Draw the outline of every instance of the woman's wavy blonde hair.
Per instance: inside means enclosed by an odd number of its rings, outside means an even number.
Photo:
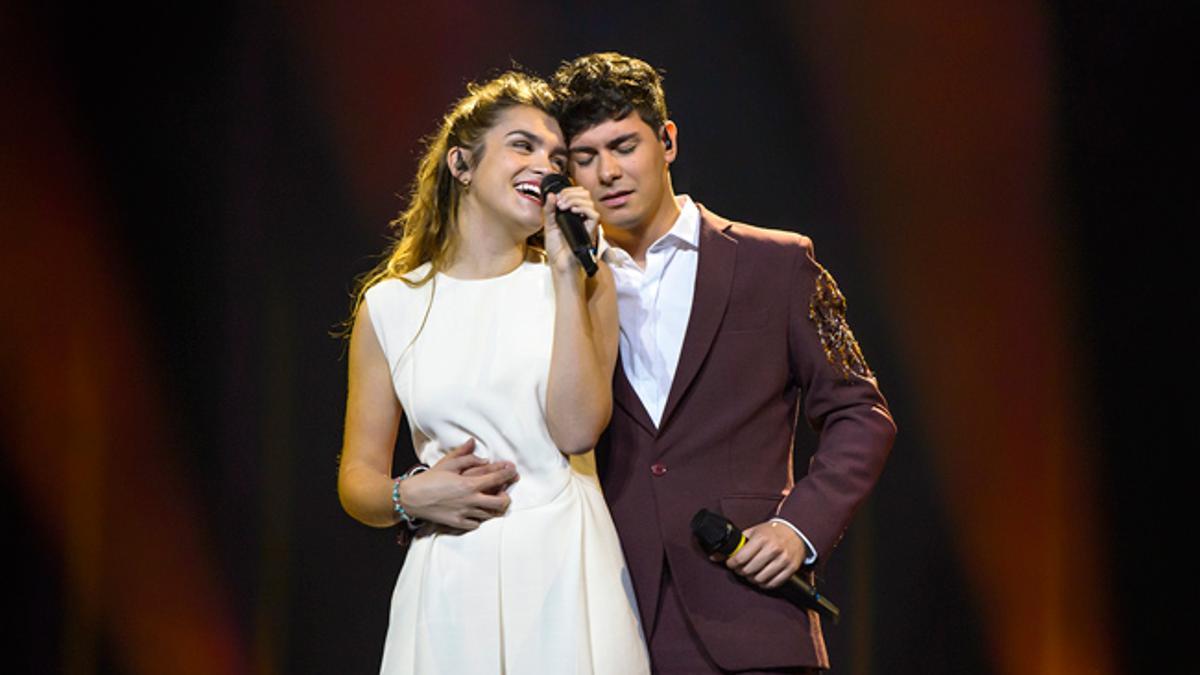
[[[541,78],[519,71],[508,71],[482,84],[472,83],[467,86],[467,95],[455,103],[444,117],[438,131],[425,139],[425,150],[411,185],[408,207],[389,223],[399,234],[394,237],[384,258],[376,267],[357,279],[352,310],[339,335],[348,337],[366,291],[379,282],[395,278],[414,288],[428,282],[451,261],[457,244],[456,214],[466,188],[452,175],[446,160],[448,151],[456,146],[468,150],[472,169],[483,159],[484,137],[505,110],[520,105],[531,106],[551,115],[555,98],[552,88]],[[427,262],[431,263],[429,270],[417,279],[410,279],[405,275]],[[539,247],[542,234],[530,238],[530,246]]]

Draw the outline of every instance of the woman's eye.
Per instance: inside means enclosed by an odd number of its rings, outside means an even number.
[[[532,146],[529,142],[525,141],[517,141],[512,145],[517,148],[524,151],[532,151]]]

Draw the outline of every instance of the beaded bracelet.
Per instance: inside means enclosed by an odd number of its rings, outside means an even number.
[[[404,477],[396,477],[393,482],[392,499],[393,509],[399,520],[411,526],[412,519],[403,506],[400,500],[400,485]]]
[[[424,471],[428,470],[429,467],[422,464],[419,464],[403,474],[395,478],[393,482],[392,499],[393,509],[399,520],[404,523],[411,530],[416,530],[425,523],[412,517],[405,509],[400,500],[400,485],[403,481]]]

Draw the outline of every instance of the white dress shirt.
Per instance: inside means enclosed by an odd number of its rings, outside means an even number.
[[[681,212],[670,229],[648,248],[643,269],[625,250],[607,244],[602,231],[597,252],[609,265],[614,275],[620,324],[619,349],[624,373],[656,427],[660,424],[677,366],[692,307],[699,256],[700,214],[698,207],[687,195],[679,195],[676,199]],[[811,542],[793,525],[780,517],[770,520],[787,525],[805,541],[809,554],[805,562],[810,565],[817,557]]]
[[[646,253],[644,270],[625,250],[601,242],[600,254],[609,265],[614,275],[620,320],[619,345],[624,372],[657,427],[660,423],[679,358],[691,311],[698,259],[700,218],[698,207],[686,196],[679,196],[680,214],[670,230],[651,245]]]

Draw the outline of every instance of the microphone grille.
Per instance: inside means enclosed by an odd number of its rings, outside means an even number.
[[[571,186],[569,179],[561,173],[551,173],[544,176],[540,183],[540,190],[543,195],[560,192],[563,189]]]
[[[736,529],[732,522],[723,516],[702,508],[693,518],[691,522],[691,528],[698,540],[702,549],[708,554],[717,553],[729,554],[737,546],[733,536]]]

